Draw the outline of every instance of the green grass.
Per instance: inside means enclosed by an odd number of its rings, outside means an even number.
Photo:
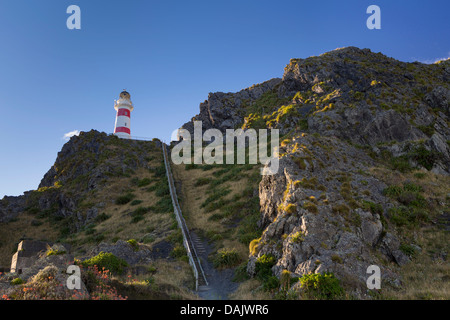
[[[422,186],[411,183],[406,183],[401,186],[399,185],[393,185],[389,186],[382,191],[384,195],[398,202],[400,205],[389,209],[388,212],[390,219],[395,225],[399,226],[416,227],[423,223],[429,222],[430,219],[429,214],[428,203],[422,194],[424,191]]]
[[[63,250],[64,251],[54,250],[50,248],[50,249],[46,251],[46,256],[59,255],[65,254],[67,252]]]
[[[159,199],[155,205],[148,208],[153,212],[156,213],[169,213],[174,212],[174,210],[172,200],[170,196]]]

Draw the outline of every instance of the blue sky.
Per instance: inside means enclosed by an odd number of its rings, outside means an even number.
[[[291,58],[303,58],[346,46],[368,48],[403,61],[418,61],[429,62],[448,57],[450,51],[449,22],[447,18],[450,7],[448,0],[436,1],[348,0],[297,1],[231,0],[188,1],[110,0],[83,1],[43,0],[0,0],[0,109],[3,120],[0,130],[0,198],[4,195],[18,195],[27,190],[36,189],[45,172],[50,168],[64,143],[63,135],[76,130],[87,131],[94,129],[109,133],[113,131],[115,116],[113,103],[122,89],[128,89],[135,107],[131,120],[132,135],[142,137],[156,137],[169,142],[172,132],[199,112],[199,103],[205,101],[210,91],[234,92],[275,77],[282,77],[284,68]],[[74,4],[81,8],[81,30],[70,30],[66,28],[67,7]],[[373,3],[381,8],[381,30],[368,30],[366,9]]]

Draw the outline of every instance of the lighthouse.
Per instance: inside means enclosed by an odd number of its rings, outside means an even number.
[[[127,91],[123,90],[120,94],[119,99],[115,100],[114,107],[117,112],[116,116],[114,134],[120,138],[124,138],[131,139],[130,123],[130,119],[131,111],[133,111],[134,107],[130,99],[130,95]]]

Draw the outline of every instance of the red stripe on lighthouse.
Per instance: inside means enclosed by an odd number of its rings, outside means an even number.
[[[115,131],[114,133],[122,132],[125,133],[130,134],[131,132],[129,128],[125,127],[118,127],[114,129],[116,130]]]
[[[130,117],[130,112],[129,110],[124,108],[120,108],[119,110],[118,108],[117,115],[118,116],[125,116]]]

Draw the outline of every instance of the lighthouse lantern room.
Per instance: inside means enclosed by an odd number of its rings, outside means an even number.
[[[130,119],[131,111],[133,111],[134,107],[130,99],[130,94],[124,89],[120,94],[119,99],[115,100],[114,107],[117,112],[116,117],[115,125],[114,134],[121,138],[125,138],[130,139],[131,137],[130,124]]]

